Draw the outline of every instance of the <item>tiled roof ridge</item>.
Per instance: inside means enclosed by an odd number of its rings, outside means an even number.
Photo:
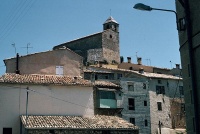
[[[38,54],[46,53],[51,52],[57,51],[61,50],[59,51],[66,50],[67,50],[77,55],[82,58],[84,58],[78,54],[70,49],[66,47],[67,48],[53,50],[49,50],[40,52],[30,53],[32,54],[23,55],[19,56],[19,58],[26,57]],[[8,58],[4,59],[4,61],[7,60],[13,59],[17,57],[10,57],[12,58]]]
[[[22,122],[26,128],[31,129],[36,129],[34,128],[41,129],[55,128],[76,129],[119,129],[130,129],[135,130],[133,129],[138,129],[138,127],[119,117],[115,116],[97,115],[88,117],[76,116],[64,116],[54,115],[56,116],[50,115],[28,115],[27,118],[25,117],[27,116],[23,115],[19,118],[21,118]],[[26,118],[27,120],[27,122],[26,123]]]
[[[77,85],[88,86],[92,86],[92,83],[90,81],[82,79],[82,77],[80,76],[73,76],[75,77],[69,76],[61,76],[55,75],[37,74],[21,74],[23,75],[11,73],[6,73],[0,77],[0,83],[15,83],[32,84],[47,84],[64,85]]]
[[[120,71],[131,72],[141,76],[152,78],[164,78],[173,79],[177,79],[182,80],[182,78],[180,77],[168,74],[164,74],[152,73],[149,72],[139,73],[139,71],[130,70],[126,69],[116,68],[102,67],[91,67],[94,68],[107,69],[111,70]],[[97,70],[91,70],[95,72],[95,71],[99,71]]]
[[[113,87],[120,88],[120,86],[108,81],[95,81],[94,83],[89,80],[86,80],[81,77],[83,76],[65,76],[67,75],[61,76],[57,75],[39,74],[21,74],[7,73],[1,76],[0,77],[0,83],[11,83],[28,84],[46,84],[63,85],[72,85],[89,86],[96,86]]]

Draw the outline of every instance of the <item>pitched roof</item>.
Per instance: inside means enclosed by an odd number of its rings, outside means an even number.
[[[126,69],[115,68],[99,67],[90,67],[89,69],[83,71],[86,72],[90,72],[90,71],[87,71],[91,69],[90,68],[92,68],[91,71],[91,72],[93,72],[98,73],[96,72],[101,73],[103,69],[105,72],[105,68],[107,71],[116,71],[125,72],[129,72],[137,75],[146,77],[151,78],[158,78],[169,79],[173,79],[182,80],[182,78],[180,77],[166,74],[150,73],[149,72],[139,73],[139,71],[130,70]]]
[[[138,127],[116,116],[110,116],[98,115],[91,117],[72,116],[32,116],[34,115],[27,116],[27,122],[26,120],[26,116],[24,115],[25,116],[21,116],[21,120],[25,128],[30,129],[126,129],[137,130],[138,128]]]
[[[53,50],[52,50],[41,52],[34,53],[20,56],[20,58],[23,57],[27,57],[35,55],[43,54],[48,53],[52,53],[58,51],[67,51],[72,53],[76,55],[81,58],[84,58],[78,54],[70,49],[66,47],[64,47],[59,49]],[[17,57],[12,57],[10,58],[4,59],[4,63],[6,60],[14,59]]]
[[[109,87],[120,88],[120,85],[118,85],[108,81],[98,81],[100,80],[94,82],[95,87],[96,86],[98,86]]]
[[[21,75],[12,73],[8,73],[6,74],[1,76],[0,79],[0,83],[7,83],[24,84],[45,84],[62,85],[69,85],[86,86],[91,86],[95,85],[96,86],[113,87],[119,87],[119,86],[111,82],[105,81],[95,81],[93,84],[91,81],[83,79],[79,76],[80,77],[63,76],[53,75],[33,74],[25,74]]]
[[[111,16],[103,23],[105,24],[106,23],[113,22],[118,24],[118,22]]]

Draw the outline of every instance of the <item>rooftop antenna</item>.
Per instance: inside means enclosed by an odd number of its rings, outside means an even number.
[[[138,51],[136,51],[136,58],[138,58],[138,54],[137,56]]]
[[[10,44],[14,47],[15,51],[15,56],[16,54],[16,47],[14,42],[13,44]]]
[[[172,70],[172,66],[173,62],[171,60],[170,62],[171,68]]]
[[[150,65],[151,67],[151,60],[149,59],[144,59],[147,61],[147,65]]]
[[[110,17],[112,13],[112,12],[111,8],[110,11]]]
[[[27,50],[27,56],[28,54],[28,49],[30,48],[34,48],[32,47],[28,47],[30,46],[30,42],[29,44],[28,42],[26,47],[22,47],[22,48],[26,48]]]

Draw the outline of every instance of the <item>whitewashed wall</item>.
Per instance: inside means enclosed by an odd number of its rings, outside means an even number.
[[[86,116],[90,116],[94,115],[93,94],[93,87],[67,86],[48,86],[34,85],[24,86],[13,84],[8,85],[0,85],[0,118],[1,116],[0,123],[0,134],[4,133],[3,132],[3,128],[12,128],[13,134],[20,134],[20,120],[19,116],[26,114],[26,87],[29,87],[30,91],[29,90],[28,109],[28,114],[33,115],[67,115]]]

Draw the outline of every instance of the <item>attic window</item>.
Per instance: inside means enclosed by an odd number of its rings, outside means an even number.
[[[63,66],[56,66],[56,75],[63,75]]]
[[[110,35],[110,38],[112,38],[112,35]]]

